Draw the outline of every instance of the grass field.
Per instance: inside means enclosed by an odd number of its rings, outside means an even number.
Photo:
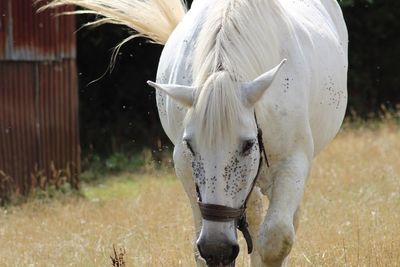
[[[126,250],[125,260],[127,267],[140,266],[194,266],[192,247],[193,227],[188,203],[180,185],[170,170],[145,174],[125,174],[113,177],[96,186],[86,186],[82,189],[86,198],[71,197],[53,201],[32,201],[26,204],[0,210],[0,266],[111,266],[110,256],[113,252],[113,245]],[[347,129],[341,132],[331,145],[316,158],[303,203],[303,211],[295,245],[290,257],[290,266],[400,266],[400,129],[392,124],[386,124],[373,128]],[[238,266],[249,266],[242,239],[242,251],[238,258]]]

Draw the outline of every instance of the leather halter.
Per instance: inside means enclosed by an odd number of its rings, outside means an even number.
[[[252,252],[253,248],[252,238],[248,229],[248,223],[246,217],[246,213],[247,203],[254,188],[261,169],[262,163],[262,159],[264,158],[268,168],[269,164],[262,138],[262,131],[258,124],[256,114],[254,114],[258,132],[257,135],[258,142],[260,155],[260,159],[258,168],[257,173],[253,181],[249,192],[242,206],[238,208],[234,208],[226,206],[220,205],[203,203],[201,197],[198,185],[196,183],[196,190],[198,199],[198,203],[203,219],[210,221],[220,222],[224,222],[235,221],[237,229],[241,231],[246,241],[249,255]]]

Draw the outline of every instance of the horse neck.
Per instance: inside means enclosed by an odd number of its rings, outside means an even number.
[[[251,1],[239,0],[225,0],[212,2],[205,20],[203,28],[200,32],[194,58],[193,69],[193,77],[197,78],[197,86],[205,82],[210,74],[222,69],[227,72],[238,80],[251,80],[275,65],[280,60],[279,51],[279,40],[277,32],[278,21],[276,21],[276,13],[281,11],[275,0],[264,1],[258,0]]]

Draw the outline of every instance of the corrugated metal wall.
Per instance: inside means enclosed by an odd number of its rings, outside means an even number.
[[[72,7],[63,7],[56,10],[37,13],[36,10],[40,5],[33,5],[34,0],[0,0],[0,60],[27,60],[31,61],[42,60],[59,60],[65,58],[76,58],[76,49],[75,38],[73,34],[75,27],[74,18],[71,16],[58,16],[54,15],[66,11],[71,11]]]
[[[73,187],[78,187],[78,175],[80,167],[79,134],[78,125],[78,107],[76,59],[75,20],[70,16],[53,16],[54,13],[71,10],[66,8],[36,14],[37,6],[33,6],[33,0],[0,0],[0,199],[2,190],[7,191],[11,185],[13,191],[25,195],[33,186],[44,186],[49,183],[58,183],[57,179],[67,179]],[[13,183],[6,184],[10,177]]]

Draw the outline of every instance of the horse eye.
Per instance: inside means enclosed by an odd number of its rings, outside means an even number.
[[[190,151],[192,154],[193,156],[195,154],[192,146],[190,140],[184,140],[184,144],[185,143],[187,147]]]
[[[255,141],[253,140],[248,140],[244,141],[242,150],[242,154],[244,154],[248,152],[249,152],[249,151],[253,146],[255,143]]]

